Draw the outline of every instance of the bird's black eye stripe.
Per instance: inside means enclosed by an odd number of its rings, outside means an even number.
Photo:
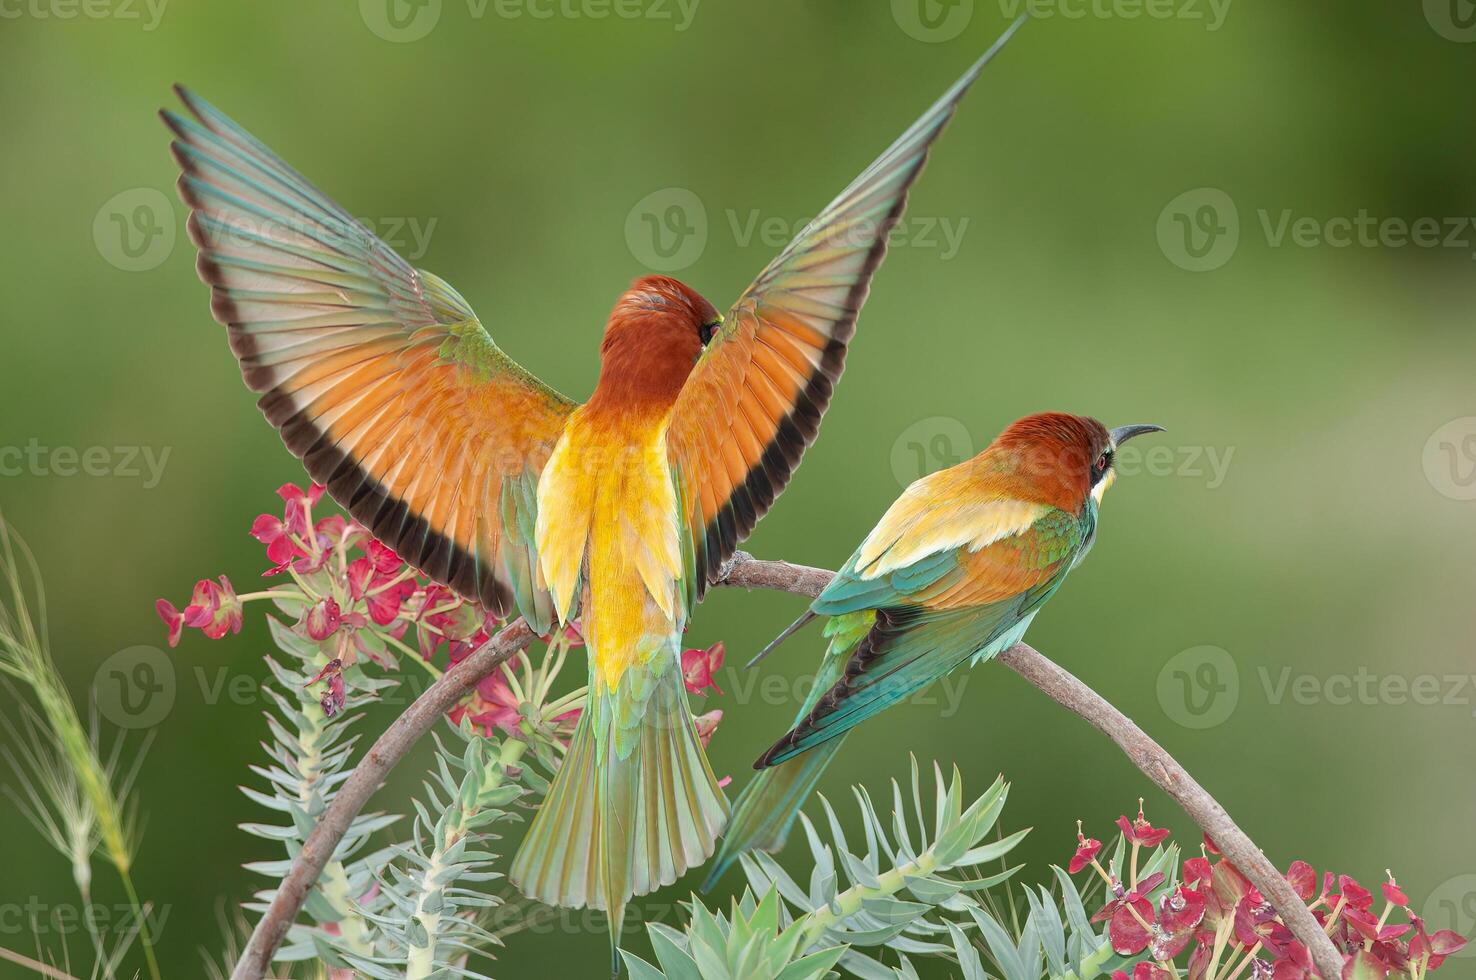
[[[699,335],[701,342],[705,345],[710,342],[721,322],[710,322],[699,325]]]
[[[1094,484],[1102,479],[1107,471],[1111,466],[1113,458],[1113,452],[1110,450],[1105,450],[1098,458],[1092,467],[1092,482]]]

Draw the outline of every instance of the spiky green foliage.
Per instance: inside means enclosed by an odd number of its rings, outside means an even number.
[[[426,782],[424,799],[415,802],[416,815],[410,840],[392,849],[397,860],[377,876],[379,895],[365,906],[365,915],[378,930],[378,955],[371,959],[343,950],[343,957],[359,974],[379,980],[424,980],[431,977],[483,977],[463,965],[471,954],[486,954],[498,939],[477,923],[476,915],[502,902],[479,886],[503,877],[491,867],[498,856],[487,849],[498,839],[492,828],[515,818],[509,806],[530,791],[521,779],[526,770],[519,765],[528,744],[518,739],[482,737],[466,726],[449,729],[455,742],[451,749],[437,736],[436,768]]]
[[[967,909],[975,931],[967,930],[968,923],[949,923],[954,955],[965,980],[986,980],[989,976],[1009,980],[1089,980],[1121,970],[1129,971],[1147,956],[1120,956],[1111,948],[1105,923],[1099,931],[1091,925],[1086,909],[1087,899],[1064,869],[1052,867],[1059,895],[1044,885],[1022,888],[1023,903],[1006,894],[1002,902],[987,901]],[[1149,894],[1154,903],[1171,888],[1177,872],[1179,853],[1175,844],[1155,850],[1141,872],[1144,878],[1163,871],[1166,881]],[[1109,866],[1113,874],[1119,873],[1124,855],[1121,840]]]
[[[853,853],[830,802],[821,799],[829,842],[806,815],[801,818],[813,861],[807,888],[761,851],[742,858],[749,885],[726,914],[714,913],[694,896],[684,930],[648,923],[656,965],[624,953],[633,980],[794,980],[823,977],[834,968],[867,980],[917,977],[913,959],[935,957],[953,962],[968,980],[1089,980],[1134,965],[1140,958],[1114,954],[1105,931],[1093,928],[1085,910],[1088,899],[1062,869],[1053,869],[1059,896],[1046,886],[1014,890],[1007,884],[1018,870],[1002,864],[1027,831],[992,836],[1009,791],[1001,779],[966,807],[957,768],[948,780],[935,765],[932,793],[927,795],[914,759],[909,794],[894,779],[890,820],[883,821],[865,788],[853,787],[865,834],[865,852]],[[1151,896],[1156,900],[1175,878],[1178,850],[1171,846],[1154,851],[1142,872],[1145,878],[1161,870],[1167,881]],[[1109,864],[1114,875],[1122,869],[1122,844]],[[933,796],[931,819],[926,814],[925,795]],[[987,874],[984,868],[997,862],[1002,869]]]
[[[264,687],[276,710],[266,714],[271,738],[264,746],[272,762],[250,769],[268,783],[266,792],[243,786],[246,796],[277,814],[284,823],[243,823],[242,830],[283,845],[287,857],[248,864],[248,868],[277,881],[286,875],[311,830],[349,774],[357,737],[348,734],[359,717],[352,708],[396,682],[371,676],[355,665],[343,670],[347,708],[330,716],[311,692],[311,683],[332,657],[320,646],[271,618],[271,632],[285,663],[266,657],[274,682]],[[337,963],[336,948],[369,958],[375,954],[373,932],[356,900],[373,889],[375,869],[390,858],[390,850],[364,851],[373,834],[400,819],[396,814],[364,813],[353,820],[304,906],[316,926],[294,925],[276,958],[283,961],[300,961],[320,956]],[[247,909],[264,912],[276,890],[259,891]],[[336,925],[337,936],[331,936],[323,927]]]
[[[621,952],[633,980],[656,980],[665,976],[674,980],[817,980],[829,973],[846,950],[838,945],[807,952],[808,930],[805,920],[794,921],[787,913],[776,889],[772,887],[757,904],[749,890],[733,905],[731,916],[715,915],[696,899],[690,904],[691,919],[684,933],[655,922],[646,926],[660,969],[628,952]]]
[[[633,976],[783,978],[824,974],[834,964],[862,977],[894,975],[879,957],[888,949],[898,956],[951,954],[950,916],[978,906],[971,894],[999,885],[1015,872],[1011,868],[985,877],[971,874],[980,866],[1003,859],[1026,835],[1024,831],[987,842],[1007,798],[1008,786],[998,779],[987,792],[965,807],[962,779],[955,767],[949,780],[934,766],[933,818],[927,819],[922,779],[914,759],[909,807],[900,784],[892,782],[893,808],[890,821],[883,821],[864,788],[854,790],[863,821],[866,846],[862,854],[853,853],[830,802],[821,798],[831,842],[827,843],[807,815],[801,820],[814,862],[806,888],[761,851],[742,858],[749,886],[727,917],[715,915],[694,897],[685,933],[655,924],[648,926],[661,970],[626,954]],[[779,963],[769,954],[757,961],[750,944],[776,946],[791,958]],[[700,969],[699,973],[684,972],[689,965]]]

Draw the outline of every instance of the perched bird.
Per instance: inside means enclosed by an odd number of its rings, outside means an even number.
[[[754,763],[760,772],[741,794],[706,887],[710,887],[745,850],[779,850],[800,808],[851,729],[959,667],[986,661],[1020,640],[1036,614],[1093,546],[1102,496],[1115,480],[1114,457],[1120,444],[1138,435],[1163,430],[1158,425],[1132,425],[1109,430],[1093,418],[1048,412],[1017,420],[974,458],[914,481],[891,507],[804,615],[754,659],[754,663],[815,617],[825,617],[828,643],[814,686],[790,730]]]
[[[680,638],[709,581],[788,482],[832,397],[860,309],[930,147],[998,43],[771,262],[724,316],[692,288],[665,275],[640,277],[617,301],[604,328],[598,385],[582,406],[535,379],[497,346],[464,299],[442,279],[413,267],[245,130],[196,95],[178,90],[189,116],[165,110],[201,277],[260,408],[317,482],[406,561],[497,615],[521,614],[540,634],[580,616],[589,656],[590,697],[561,768],[511,867],[510,878],[529,897],[552,905],[606,910],[616,945],[624,905],[708,859],[729,811],[695,730],[680,674]],[[745,152],[783,152],[749,142]]]

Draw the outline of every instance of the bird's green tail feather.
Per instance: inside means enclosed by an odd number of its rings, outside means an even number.
[[[843,738],[837,738],[784,764],[759,771],[746,787],[735,804],[732,818],[710,872],[703,885],[703,891],[712,889],[728,869],[748,850],[778,851],[782,848],[803,804],[814,790],[822,774],[844,742]]]
[[[798,814],[844,740],[836,739],[787,763],[758,771],[739,796],[719,853],[702,887],[709,891],[744,852],[753,849],[775,852],[782,848]],[[865,610],[828,619],[823,634],[829,638],[829,645],[808,697],[799,710],[797,722],[811,711],[819,697],[840,677],[849,654],[870,629],[875,617],[872,611]],[[813,616],[808,612],[788,629],[765,652],[792,634]]]
[[[711,856],[727,816],[727,802],[709,767],[688,708],[679,671],[632,668],[615,691],[593,692],[556,778],[511,866],[509,878],[526,896],[554,907],[603,909],[609,922],[613,950],[617,949],[627,900],[665,885]]]

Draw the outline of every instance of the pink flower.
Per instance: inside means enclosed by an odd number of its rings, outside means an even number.
[[[1145,818],[1141,799],[1138,817],[1130,823],[1126,816],[1118,817],[1117,825],[1130,845],[1146,847],[1156,846],[1169,836],[1169,830],[1153,827]]]
[[[211,639],[220,639],[228,632],[239,633],[243,623],[242,606],[228,578],[223,575],[219,577],[219,586],[209,580],[200,580],[197,584],[190,603],[182,613],[184,625],[200,629]]]
[[[1382,884],[1383,895],[1387,902],[1396,906],[1407,907],[1410,903],[1407,895],[1398,885],[1391,873],[1388,880]]]
[[[1113,909],[1109,929],[1109,939],[1112,947],[1119,955],[1130,956],[1143,952],[1148,946],[1152,937],[1150,929],[1153,921],[1153,910],[1150,900],[1134,892],[1108,906]]]
[[[1314,869],[1305,861],[1298,860],[1293,862],[1286,874],[1286,879],[1300,899],[1304,902],[1311,902],[1316,892],[1317,876]]]
[[[1338,884],[1341,891],[1341,897],[1346,901],[1347,907],[1364,910],[1369,909],[1373,903],[1373,896],[1371,892],[1364,888],[1352,877],[1342,874],[1338,879]],[[1335,906],[1338,900],[1334,898],[1333,903]]]
[[[284,511],[287,527],[290,532],[304,539],[309,533],[311,507],[321,499],[325,490],[324,486],[314,483],[305,491],[293,484],[284,484],[277,490],[277,494],[286,504]]]
[[[1173,976],[1166,970],[1154,963],[1144,961],[1135,965],[1131,976],[1120,970],[1114,971],[1112,980],[1173,980]]]
[[[376,571],[385,576],[392,576],[397,574],[403,569],[405,562],[391,549],[374,538],[370,538],[364,546],[365,555],[373,565]]]
[[[1288,944],[1284,953],[1275,963],[1273,973],[1273,980],[1311,980],[1314,968],[1309,952],[1303,944],[1294,941]]]
[[[274,515],[261,513],[253,522],[250,533],[258,541],[266,545],[268,559],[274,564],[276,573],[287,566],[301,551],[291,538],[283,521]]]
[[[321,599],[308,609],[304,619],[305,628],[309,637],[316,641],[324,641],[337,632],[342,622],[341,611],[336,601],[329,596]]]
[[[354,559],[348,566],[348,583],[352,599],[365,601],[370,618],[378,625],[385,626],[399,618],[403,604],[418,590],[413,577],[394,582],[399,572],[387,573],[378,571],[371,558]]]
[[[681,668],[684,682],[688,691],[694,694],[705,695],[705,691],[709,688],[719,694],[723,693],[713,680],[713,673],[722,667],[725,652],[724,644],[720,641],[706,650],[690,649],[683,651],[681,655]]]
[[[1102,846],[1099,840],[1086,838],[1082,830],[1082,823],[1078,820],[1078,847],[1069,864],[1068,871],[1074,875],[1093,863]]]
[[[1185,860],[1183,867],[1183,876],[1186,884],[1196,887],[1205,884],[1209,884],[1212,880],[1212,870],[1209,860],[1201,857]]]
[[[1152,904],[1148,896],[1165,881],[1164,873],[1155,873],[1143,879],[1134,890],[1123,893],[1120,884],[1111,889],[1118,895],[1092,917],[1091,922],[1109,921],[1109,939],[1113,949],[1123,956],[1136,955],[1147,948],[1152,938],[1155,917]]]
[[[1263,944],[1271,932],[1271,928],[1276,918],[1276,913],[1270,904],[1266,903],[1258,891],[1250,889],[1237,905],[1234,914],[1234,927],[1236,936],[1240,943],[1247,947]]]
[[[184,623],[182,614],[168,600],[160,598],[156,602],[156,611],[168,628],[168,645],[172,648],[177,646],[181,637]]]
[[[1423,919],[1411,913],[1410,917],[1417,934],[1409,943],[1409,958],[1417,962],[1427,956],[1429,957],[1428,970],[1434,970],[1443,964],[1446,957],[1460,952],[1467,944],[1467,939],[1452,931],[1442,930],[1432,936],[1427,933]]]
[[[498,669],[481,679],[469,697],[448,711],[448,716],[454,724],[460,724],[463,718],[468,718],[475,729],[490,737],[494,729],[500,729],[508,734],[517,734],[522,720],[519,704],[510,687],[502,670]],[[455,645],[453,645],[453,663],[471,653],[470,646],[457,659]]]
[[[1161,898],[1158,921],[1161,931],[1153,938],[1153,954],[1156,960],[1166,961],[1174,959],[1189,943],[1204,918],[1206,907],[1204,895],[1186,885]]]
[[[702,715],[694,716],[694,722],[698,736],[704,748],[708,746],[723,717],[723,712],[719,710],[713,710]]]

